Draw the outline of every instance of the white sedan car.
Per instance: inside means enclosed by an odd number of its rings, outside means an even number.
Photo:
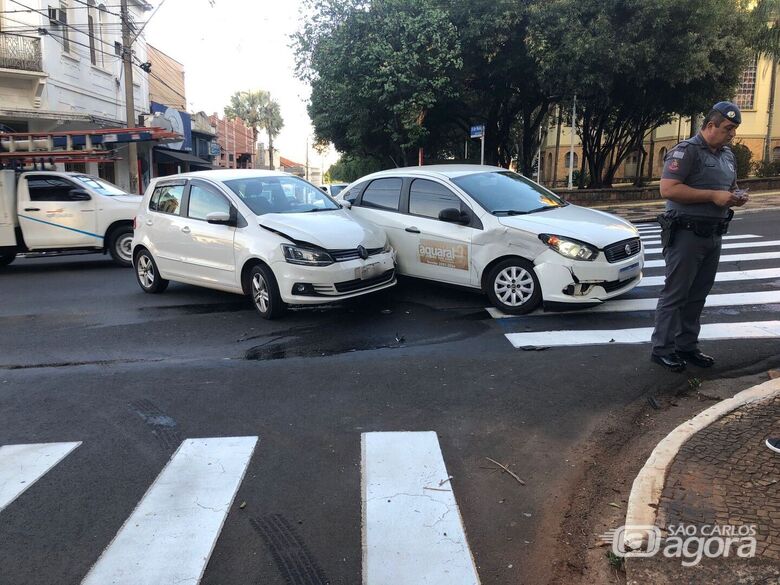
[[[318,304],[353,297],[387,288],[395,284],[394,253],[382,229],[353,215],[320,190],[303,180],[285,173],[259,170],[221,170],[190,173],[154,179],[146,191],[138,214],[135,219],[132,256],[138,283],[146,293],[160,293],[173,280],[249,296],[258,312],[267,319],[279,316],[288,304]]]
[[[351,185],[337,197],[350,207],[353,215],[384,228],[397,254],[397,267],[400,274],[484,290],[495,308],[507,314],[525,314],[544,303],[549,306],[598,303],[627,292],[639,283],[643,266],[642,247],[638,232],[630,223],[610,214],[569,204],[550,191],[522,176],[502,168],[471,165],[439,165],[388,170],[369,175]]]

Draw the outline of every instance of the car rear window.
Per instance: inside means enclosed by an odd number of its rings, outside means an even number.
[[[363,194],[361,201],[361,206],[365,207],[383,209],[397,211],[399,208],[402,184],[401,178],[386,178],[372,181]]]
[[[180,215],[181,207],[181,203],[184,191],[184,185],[163,185],[156,187],[150,199],[149,206],[150,211],[154,211],[174,215]]]

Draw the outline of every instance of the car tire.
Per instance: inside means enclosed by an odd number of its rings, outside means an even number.
[[[248,295],[256,311],[264,318],[270,320],[280,317],[286,311],[286,304],[282,301],[277,282],[271,270],[267,267],[261,264],[257,264],[251,268],[248,278]]]
[[[504,313],[515,315],[526,314],[534,310],[541,304],[542,298],[541,287],[531,262],[520,258],[511,258],[500,262],[492,268],[486,279],[484,289],[492,304]]]
[[[133,262],[132,253],[133,227],[129,226],[121,226],[111,231],[108,238],[108,250],[114,262],[121,266],[126,267],[132,266]]]
[[[169,285],[169,281],[161,277],[157,266],[151,254],[148,250],[142,248],[135,254],[134,261],[135,274],[137,281],[144,292],[152,294],[158,294],[164,292]]]
[[[0,254],[0,267],[6,266],[12,263],[16,258],[16,252],[10,252],[12,253]]]

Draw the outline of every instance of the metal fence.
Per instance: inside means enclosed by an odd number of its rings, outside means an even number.
[[[28,71],[42,71],[42,66],[41,46],[39,38],[20,35],[10,33],[0,32],[0,68]]]

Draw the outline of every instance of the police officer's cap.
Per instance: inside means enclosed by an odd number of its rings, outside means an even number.
[[[738,125],[741,124],[741,113],[738,107],[734,103],[726,101],[722,101],[715,104],[712,108],[712,110],[716,111],[723,115],[728,120]]]

